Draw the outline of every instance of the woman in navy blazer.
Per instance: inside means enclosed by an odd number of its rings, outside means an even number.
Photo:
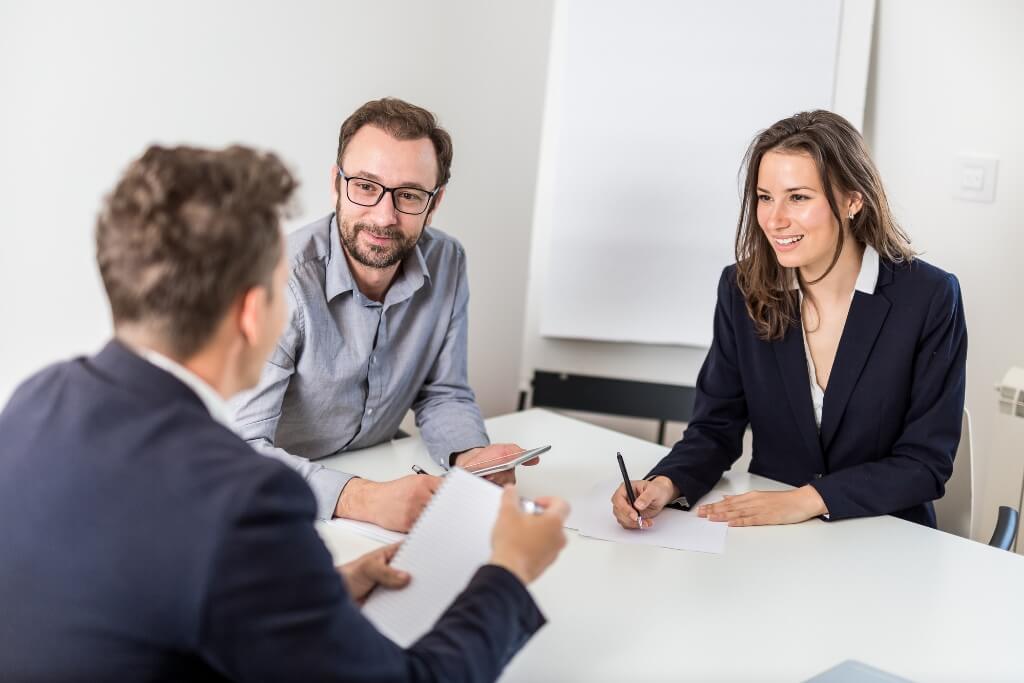
[[[632,482],[638,499],[632,508],[621,486],[612,497],[614,515],[625,528],[649,527],[662,508],[681,497],[696,503],[741,454],[743,434],[749,423],[754,440],[750,471],[798,487],[786,492],[754,491],[698,507],[699,515],[738,526],[795,523],[819,516],[829,520],[887,514],[935,527],[933,500],[942,497],[959,440],[965,391],[966,327],[959,284],[955,276],[915,258],[906,234],[895,224],[877,171],[858,132],[842,116],[817,110],[786,118],[756,136],[745,157],[746,178],[736,240],[737,263],[726,268],[719,281],[713,343],[697,379],[694,415],[682,438],[644,480]]]

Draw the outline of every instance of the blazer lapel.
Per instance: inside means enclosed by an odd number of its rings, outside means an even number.
[[[877,293],[867,294],[860,291],[855,292],[833,364],[824,398],[821,432],[821,443],[825,451],[829,449],[853,391],[862,372],[890,308],[889,300]]]
[[[811,399],[807,361],[803,341],[802,321],[798,320],[795,324],[791,325],[783,339],[772,344],[779,367],[782,380],[800,435],[816,467],[820,467],[824,461],[822,448],[820,443]]]

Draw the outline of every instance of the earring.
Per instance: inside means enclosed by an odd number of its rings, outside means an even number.
[[[854,219],[855,215],[855,213],[853,212],[851,212],[848,217],[851,222]]]

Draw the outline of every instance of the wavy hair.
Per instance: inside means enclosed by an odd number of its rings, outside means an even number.
[[[779,121],[757,135],[747,149],[741,169],[743,177],[741,206],[735,241],[738,286],[745,299],[746,307],[759,337],[768,341],[781,339],[796,320],[799,302],[790,286],[794,275],[806,296],[806,285],[817,283],[832,271],[844,247],[845,230],[840,229],[831,263],[822,276],[813,282],[805,282],[798,269],[787,269],[779,263],[772,247],[757,220],[757,181],[761,160],[766,153],[773,151],[807,154],[815,162],[822,188],[840,228],[848,225],[850,234],[858,243],[872,246],[881,257],[892,262],[911,261],[914,256],[909,237],[894,219],[877,169],[859,132],[843,117],[823,109],[797,114]],[[863,206],[852,220],[841,214],[835,197],[836,191],[861,194]]]
[[[235,299],[251,287],[262,286],[272,295],[272,275],[282,252],[280,220],[297,183],[276,155],[236,146],[222,150],[152,146],[127,169],[103,205],[95,230],[96,258],[111,307],[114,325],[142,324],[161,337],[179,358],[188,358],[206,343]]]
[[[403,140],[413,140],[421,138],[429,138],[434,148],[437,159],[437,187],[444,186],[450,181],[453,156],[453,144],[449,133],[439,125],[436,116],[430,111],[397,98],[386,97],[367,102],[350,115],[342,124],[339,135],[336,163],[341,168],[346,146],[361,128],[368,125],[380,128],[396,139]]]

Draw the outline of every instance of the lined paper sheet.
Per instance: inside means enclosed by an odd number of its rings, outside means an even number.
[[[640,530],[627,530],[622,528],[613,516],[610,501],[612,494],[622,482],[618,480],[608,480],[595,485],[585,496],[572,502],[574,510],[571,520],[581,535],[615,542],[651,545],[675,549],[712,553],[724,553],[728,524],[724,522],[711,522],[706,519],[698,517],[695,511],[685,511],[666,509],[657,516],[653,527]]]
[[[386,636],[402,647],[407,647],[429,631],[458,594],[462,592],[477,569],[488,561],[491,554],[491,534],[500,506],[502,488],[455,468],[447,476],[392,561],[392,566],[408,572],[413,577],[408,586],[402,590],[374,589],[363,608],[363,614]]]

